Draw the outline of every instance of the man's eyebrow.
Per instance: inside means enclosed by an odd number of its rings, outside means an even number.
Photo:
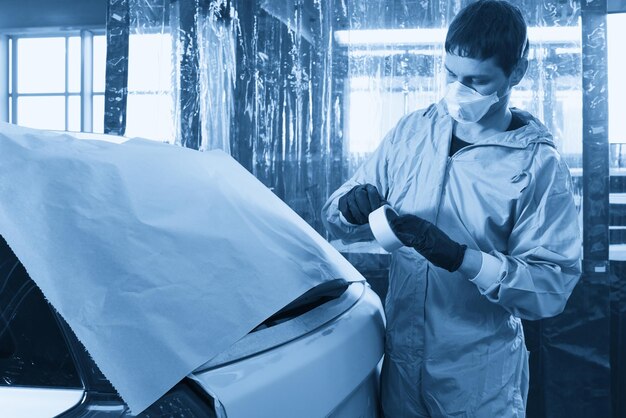
[[[470,75],[466,78],[470,78],[476,80],[484,80],[489,79],[489,75],[485,74],[473,74],[475,75]],[[450,70],[448,66],[444,64],[444,68],[451,74],[456,75],[452,70]]]

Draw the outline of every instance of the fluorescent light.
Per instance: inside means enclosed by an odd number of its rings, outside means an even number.
[[[335,40],[339,45],[352,46],[383,45],[435,45],[445,42],[446,28],[424,28],[422,29],[388,29],[366,30],[343,30],[335,31]]]
[[[579,47],[567,48],[558,47],[560,48],[555,48],[555,52],[557,55],[574,54],[581,54],[583,50]]]
[[[581,26],[562,26],[560,27],[528,27],[528,37],[531,43],[562,43],[571,42],[580,44],[581,40]]]
[[[444,43],[447,29],[443,28],[422,28],[420,29],[387,29],[365,30],[345,30],[335,31],[334,36],[337,43],[342,46],[363,47],[367,46],[382,45],[392,46],[395,45],[439,45]],[[568,42],[577,43],[581,43],[581,30],[580,26],[563,26],[559,27],[528,27],[528,36],[531,43],[564,43]]]
[[[416,48],[394,49],[380,48],[382,49],[350,49],[348,53],[350,57],[365,57],[376,56],[385,57],[397,55],[428,55],[430,56],[443,55],[443,48],[433,49],[420,49]]]

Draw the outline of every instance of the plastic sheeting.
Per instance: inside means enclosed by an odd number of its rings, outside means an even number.
[[[319,232],[324,233],[318,214],[324,201],[372,151],[386,132],[402,115],[434,101],[443,91],[443,33],[454,16],[469,0],[455,1],[361,0],[292,0],[233,0],[229,2],[205,0],[205,4],[221,5],[222,11],[216,22],[237,38],[233,64],[232,38],[213,37],[218,43],[212,51],[229,58],[218,65],[227,80],[215,79],[233,101],[218,117],[230,117],[230,149],[234,157]],[[598,152],[587,160],[589,170],[586,202],[598,215],[606,211],[606,173],[599,173],[608,162],[602,155],[607,134],[588,118],[602,117],[606,68],[598,52],[604,43],[604,27],[589,20],[582,24],[581,1],[531,0],[512,0],[523,12],[530,27],[530,66],[525,78],[512,95],[512,104],[530,111],[545,122],[572,171],[582,221],[583,192],[582,169],[583,131],[590,138],[587,144]],[[590,264],[565,313],[556,319],[525,323],[531,355],[531,388],[528,416],[583,416],[590,410],[608,414],[609,392],[609,275],[595,272],[608,267],[605,259]],[[586,247],[606,250],[606,225],[586,223],[587,234],[597,238]],[[151,13],[155,0],[129,0],[139,13]],[[367,271],[366,255],[346,248],[359,269]],[[597,0],[585,2],[587,10],[603,13],[607,3]],[[620,321],[613,308],[613,331]],[[376,266],[374,276],[380,281],[382,266]],[[612,346],[611,352],[622,353],[623,345]],[[146,31],[147,26],[135,25],[133,30]],[[613,384],[622,380],[613,370]],[[587,61],[583,75],[583,50]],[[620,340],[611,330],[612,342]],[[591,189],[605,190],[594,196]],[[624,386],[613,387],[617,395]],[[588,115],[583,119],[583,103]]]
[[[159,91],[171,95],[173,137],[166,140],[194,148],[230,150],[237,160],[319,231],[323,232],[318,213],[325,199],[366,158],[389,128],[404,114],[435,101],[443,92],[443,37],[447,24],[464,3],[348,0],[325,2],[310,0],[278,1],[208,0],[180,1],[158,0],[118,0],[112,3],[128,2],[131,39],[158,33],[171,39],[171,62],[161,61],[154,70],[166,73]],[[513,97],[513,103],[534,113],[544,120],[554,134],[556,143],[574,168],[581,167],[581,66],[579,22],[580,7],[576,2],[555,3],[545,0],[519,2],[534,30],[530,38],[532,45],[529,74]],[[407,41],[406,30],[436,30],[428,41]],[[383,36],[375,32],[363,41],[364,32],[397,29],[398,34]],[[136,59],[131,52],[129,59],[130,73]],[[137,118],[128,113],[129,124]],[[129,92],[136,89],[130,79]],[[123,59],[108,65],[122,65]],[[161,122],[155,114],[155,125]]]
[[[232,3],[238,12],[239,25],[237,57],[237,73],[235,89],[235,112],[232,139],[233,155],[248,169],[319,232],[324,232],[320,217],[321,208],[327,196],[341,183],[343,166],[340,123],[341,102],[334,93],[339,87],[333,71],[337,64],[332,34],[334,11],[331,2],[266,0],[251,2],[240,0]]]
[[[234,92],[236,32],[236,13],[234,9],[229,8],[227,0],[204,1],[200,0],[180,0],[169,2],[169,33],[178,35],[171,40],[173,45],[172,64],[173,71],[174,125],[177,144],[197,149],[220,149],[230,154],[230,127],[234,104]],[[146,10],[142,5],[146,1],[138,1],[135,6],[135,12],[139,15]],[[138,36],[152,28],[136,26],[133,31]]]
[[[331,113],[341,114],[341,110],[331,102],[332,62],[331,9],[321,2],[306,2],[199,0],[112,0],[108,8],[127,12],[127,26],[125,31],[119,19],[109,20],[111,28],[108,38],[110,48],[107,63],[107,91],[116,92],[106,103],[107,120],[112,121],[110,131],[136,135],[138,118],[151,131],[150,138],[203,150],[220,149],[233,154],[236,159],[316,229],[323,232],[319,214],[325,198],[340,183],[342,175],[340,128],[332,125]],[[149,91],[141,87],[145,80],[132,74],[145,58],[164,52],[170,44],[170,58],[162,57],[153,66],[161,81]],[[146,47],[134,49],[132,45],[142,38],[160,37],[160,45],[150,52]],[[136,105],[141,97],[145,98],[152,95],[143,107]],[[128,81],[119,75],[123,73],[127,65]],[[338,159],[331,161],[331,148]],[[130,56],[124,57],[124,44]],[[162,110],[171,106],[169,113]]]
[[[128,39],[129,23],[128,0],[109,0],[107,10],[107,44],[105,97],[104,132],[108,134],[124,135],[126,128],[126,116],[129,48]]]
[[[329,2],[314,0],[253,0],[111,0],[109,8],[127,6],[130,39],[159,35],[171,45],[169,61],[165,56],[155,65],[154,71],[162,74],[161,85],[151,93],[169,95],[171,108],[170,135],[160,128],[161,139],[193,148],[229,150],[237,160],[316,229],[323,232],[318,213],[327,196],[340,185],[369,154],[389,128],[404,114],[435,101],[443,93],[443,38],[447,24],[466,2],[419,2],[399,0],[340,0]],[[528,0],[518,1],[531,27],[531,63],[528,75],[513,96],[513,104],[528,110],[542,119],[553,133],[557,144],[572,168],[581,168],[581,82],[580,5],[573,1]],[[115,67],[124,65],[123,55],[107,63],[111,84],[124,82]],[[137,107],[129,106],[127,118],[129,124],[140,117],[149,125],[145,112],[132,114]],[[113,21],[110,45],[124,45],[115,39],[125,35]],[[128,61],[130,75],[141,55],[131,50]],[[163,124],[163,112],[156,111],[152,125]],[[131,78],[128,82],[129,102],[137,89]],[[125,113],[119,100],[110,105],[120,105],[116,112]],[[392,35],[381,32],[389,29],[399,31]]]
[[[201,0],[113,0],[109,2],[107,30],[107,88],[105,132],[144,137],[196,149],[219,149],[230,153],[230,129],[234,103],[234,92],[236,32],[236,11],[228,6],[226,0],[205,1]]]
[[[311,288],[329,279],[363,280],[362,276],[304,221],[225,153],[218,151],[203,153],[137,138],[120,144],[91,140],[79,140],[68,134],[56,134],[4,124],[0,125],[0,232],[52,305],[57,309],[135,414],[150,405],[185,376],[239,339],[276,311]]]

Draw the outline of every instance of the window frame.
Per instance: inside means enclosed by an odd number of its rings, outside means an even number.
[[[106,28],[81,28],[79,29],[65,30],[61,29],[29,30],[0,34],[2,44],[0,61],[5,63],[0,72],[0,83],[4,88],[0,90],[2,103],[0,107],[0,120],[16,124],[18,120],[18,101],[20,97],[63,97],[65,106],[64,130],[69,130],[69,105],[71,97],[79,97],[81,110],[80,121],[80,132],[93,132],[93,102],[95,96],[104,96],[104,92],[94,91],[93,81],[94,73],[93,69],[94,55],[93,41],[95,36],[106,36]],[[58,93],[20,93],[17,88],[19,76],[17,40],[29,38],[65,38],[65,81],[64,92]],[[80,89],[77,93],[69,90],[69,43],[71,37],[79,37],[81,46],[80,51]]]

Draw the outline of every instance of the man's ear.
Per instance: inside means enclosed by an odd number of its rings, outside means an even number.
[[[510,87],[516,86],[520,83],[524,76],[528,68],[529,63],[527,58],[522,58],[514,67],[510,76]]]

